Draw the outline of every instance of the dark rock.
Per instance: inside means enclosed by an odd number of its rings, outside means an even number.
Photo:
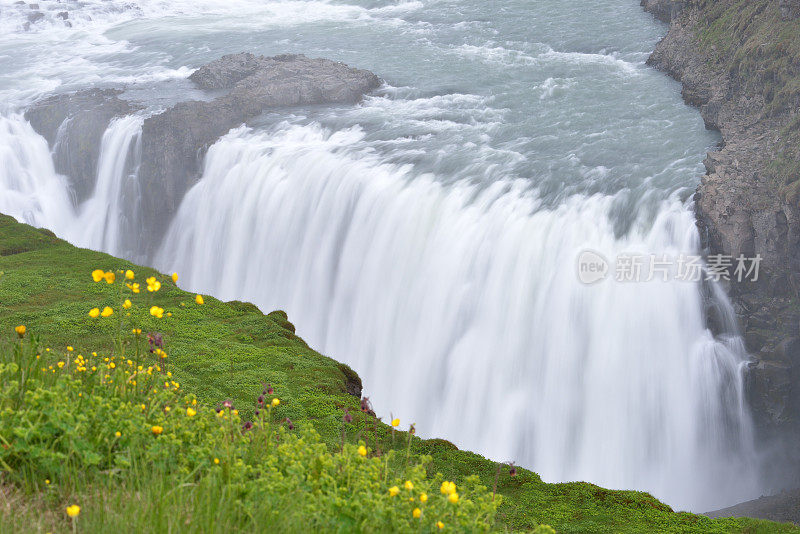
[[[669,24],[673,19],[677,18],[684,6],[686,0],[642,0],[640,2],[644,9],[652,14],[658,19]]]
[[[69,17],[69,13],[65,11],[63,11],[58,13],[57,13],[56,17],[61,19],[63,20],[67,20]]]
[[[361,379],[355,371],[347,365],[339,362],[338,366],[345,378],[345,391],[349,394],[361,398],[363,388]]]
[[[29,8],[35,10],[39,10],[39,4],[35,3],[31,3],[33,4],[29,4]]]
[[[72,93],[57,95],[39,101],[26,111],[25,117],[39,134],[46,138],[50,146],[54,151],[54,160],[56,171],[69,177],[78,202],[85,199],[93,192],[102,136],[113,118],[133,113],[137,108],[118,98],[121,91],[91,89]]]
[[[721,146],[704,160],[706,171],[694,197],[697,221],[703,243],[711,254],[761,256],[758,281],[731,282],[730,289],[744,330],[747,349],[757,358],[747,369],[746,376],[748,403],[762,442],[771,450],[785,449],[788,461],[772,458],[768,463],[800,466],[800,454],[796,444],[800,436],[800,363],[798,359],[798,310],[796,302],[800,285],[800,206],[786,202],[777,185],[768,175],[783,130],[791,126],[792,114],[769,112],[764,97],[769,89],[756,77],[741,78],[735,69],[723,68],[722,52],[699,42],[698,35],[714,18],[715,3],[686,2],[676,16],[670,16],[670,30],[647,61],[683,83],[683,99],[699,108],[707,128],[718,129],[722,136]],[[785,19],[800,16],[800,0],[780,0],[781,15]],[[645,2],[651,9],[664,11],[665,2]],[[741,47],[731,52],[740,55],[752,53]]]
[[[145,120],[142,135],[142,164],[139,171],[140,183],[150,193],[142,199],[143,219],[153,226],[146,230],[153,235],[160,235],[177,209],[186,191],[198,180],[202,158],[208,147],[231,129],[273,107],[333,103],[353,103],[381,83],[370,71],[355,69],[341,63],[323,59],[311,59],[301,55],[286,55],[271,57],[261,57],[244,53],[225,56],[200,68],[190,77],[200,88],[212,90],[230,90],[227,94],[210,101],[191,101],[181,103],[160,114]]]
[[[40,12],[37,11],[37,12],[29,14],[27,17],[28,22],[32,24],[44,19],[44,14]]]
[[[778,495],[765,496],[727,508],[703,514],[711,518],[734,517],[749,517],[781,522],[792,522],[800,525],[800,489],[781,491]]]

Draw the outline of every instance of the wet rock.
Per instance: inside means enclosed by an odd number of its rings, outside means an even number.
[[[44,14],[40,12],[37,11],[37,12],[29,14],[27,17],[27,21],[32,24],[33,24],[43,19],[44,19]]]
[[[65,11],[64,11],[57,13],[56,17],[63,20],[67,20],[69,17],[69,13]]]
[[[31,3],[33,4],[29,4],[29,8],[33,10],[38,10],[40,9],[39,4],[35,3]]]
[[[227,92],[213,100],[183,102],[158,115],[144,121],[142,136],[142,164],[139,171],[140,182],[149,193],[142,201],[143,219],[151,224],[152,235],[160,235],[177,209],[185,193],[199,178],[202,157],[209,146],[231,129],[259,115],[267,109],[274,107],[336,103],[353,103],[381,83],[372,72],[349,67],[344,64],[324,59],[313,59],[300,55],[284,55],[272,57],[261,57],[244,53],[225,56],[199,69],[189,77],[202,89]]]
[[[102,136],[112,119],[134,112],[137,108],[118,98],[121,91],[109,89],[105,90],[92,89],[71,93],[57,95],[38,101],[26,111],[25,116],[35,130],[47,140],[54,153],[54,161],[56,171],[69,177],[78,202],[84,200],[93,192]]]
[[[707,127],[720,130],[722,145],[704,160],[706,171],[694,196],[697,221],[703,242],[710,254],[761,256],[758,281],[733,282],[729,287],[744,330],[746,345],[755,359],[746,372],[748,400],[760,436],[766,440],[795,443],[800,436],[800,375],[797,298],[800,285],[800,206],[786,202],[767,172],[778,147],[779,134],[792,119],[789,115],[768,112],[760,80],[740,79],[736,72],[716,67],[722,63],[719,58],[707,55],[696,35],[708,22],[713,3],[686,2],[674,17],[670,10],[670,29],[648,60],[648,64],[666,72],[683,84],[682,94],[687,103],[698,107]],[[800,0],[780,0],[781,16],[791,18],[800,15]],[[643,1],[647,8],[665,13],[667,1]]]
[[[658,19],[669,24],[674,18],[677,18],[684,6],[686,0],[642,0],[640,2],[644,9],[652,14]]]

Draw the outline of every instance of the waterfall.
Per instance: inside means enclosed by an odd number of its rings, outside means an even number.
[[[74,211],[69,193],[67,179],[55,172],[47,141],[36,133],[30,125],[20,115],[0,116],[0,213],[10,215],[21,221],[35,226],[53,228],[60,227],[62,222],[74,220]]]
[[[95,185],[92,196],[82,203],[79,208],[77,218],[69,224],[64,232],[65,238],[78,245],[104,251],[114,255],[131,258],[137,256],[135,245],[139,232],[136,224],[139,219],[138,208],[141,196],[136,173],[140,156],[140,136],[143,119],[141,115],[132,115],[112,120],[102,138]]]
[[[76,207],[68,177],[56,173],[47,141],[33,130],[29,123],[18,115],[0,116],[0,212],[32,225],[50,229],[63,238],[77,245],[130,258],[142,258],[137,254],[139,205],[140,194],[136,174],[139,158],[139,140],[143,116],[133,115],[113,120],[103,134],[93,194],[86,200]]]
[[[384,163],[373,152],[354,148],[364,136],[357,127],[331,132],[317,125],[283,125],[268,134],[237,128],[209,149],[201,181],[187,193],[154,261],[161,270],[181,272],[182,286],[228,299],[247,299],[265,310],[285,308],[309,345],[351,365],[360,375],[379,413],[415,423],[422,436],[439,436],[498,460],[513,460],[540,473],[546,481],[587,480],[607,487],[648,490],[676,507],[703,511],[751,497],[755,489],[752,434],[743,396],[741,375],[746,355],[737,335],[715,337],[704,327],[702,288],[700,282],[580,283],[576,273],[576,256],[587,247],[609,259],[624,252],[671,255],[699,253],[699,240],[691,210],[674,197],[664,198],[654,219],[643,214],[623,236],[614,232],[614,195],[573,196],[555,208],[544,208],[527,182],[521,180],[443,185],[432,175],[413,173],[413,167]],[[717,287],[713,292],[727,315],[729,332],[735,331],[730,305]]]

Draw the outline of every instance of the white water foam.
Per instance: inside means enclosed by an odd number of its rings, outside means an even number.
[[[610,216],[612,196],[575,197],[554,210],[544,210],[522,180],[480,188],[462,182],[444,187],[428,175],[414,176],[410,168],[383,164],[373,155],[350,149],[363,137],[356,128],[332,133],[314,126],[286,126],[271,135],[236,129],[209,149],[203,179],[187,194],[156,260],[159,269],[180,272],[183,285],[224,299],[247,298],[264,309],[285,308],[310,344],[356,368],[378,409],[417,423],[422,434],[446,436],[461,446],[537,469],[547,481],[588,480],[608,487],[646,489],[680,508],[709,509],[753,494],[752,439],[739,376],[745,353],[735,341],[718,341],[704,328],[703,309],[698,283],[580,284],[574,271],[578,252],[588,246],[609,258],[624,251],[672,254],[698,252],[698,238],[691,212],[675,200],[665,201],[655,223],[638,222],[626,236],[616,238]],[[212,212],[218,225],[205,224]]]

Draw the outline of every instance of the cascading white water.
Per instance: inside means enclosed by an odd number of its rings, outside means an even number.
[[[136,172],[138,168],[139,147],[138,142],[144,117],[137,115],[130,115],[111,121],[102,138],[96,178],[93,194],[79,206],[77,218],[60,226],[66,238],[75,244],[105,251],[113,255],[129,257],[135,256],[135,251],[128,245],[138,234],[135,221],[138,216],[138,207],[141,195],[138,187]]]
[[[57,228],[60,222],[73,219],[74,215],[66,178],[56,174],[46,139],[37,134],[25,120],[19,115],[0,116],[0,212],[32,225],[42,227]]]
[[[553,481],[581,479],[612,487],[646,489],[676,507],[702,511],[759,494],[749,462],[754,456],[739,372],[746,355],[737,336],[712,336],[704,327],[701,287],[687,282],[582,285],[575,274],[577,253],[587,247],[611,259],[621,252],[692,254],[699,248],[691,210],[676,198],[694,188],[704,150],[716,142],[696,113],[684,107],[674,85],[643,65],[662,29],[631,0],[596,0],[591,11],[576,2],[507,0],[496,10],[479,1],[307,0],[276,1],[38,0],[43,19],[26,28],[30,7],[11,4],[0,15],[0,212],[51,230],[75,243],[179,271],[185,288],[256,302],[263,309],[285,308],[310,345],[354,366],[380,414],[416,422],[424,435],[443,437],[499,460],[514,460]],[[191,85],[182,80],[193,68],[229,52],[275,54],[291,52],[328,57],[375,71],[391,85],[356,107],[277,110],[265,119],[270,132],[236,129],[209,150],[203,178],[186,196],[156,259],[143,257],[138,226],[140,189],[135,175],[142,118],[117,118],[104,133],[93,196],[76,206],[68,178],[56,175],[46,143],[17,112],[50,91],[124,84],[149,112],[186,98]],[[731,331],[734,317],[721,288],[710,285]]]
[[[56,173],[47,141],[35,132],[21,116],[0,117],[0,211],[32,225],[52,229],[59,235],[75,244],[127,257],[136,257],[136,252],[131,244],[139,236],[135,221],[138,215],[140,193],[136,179],[139,138],[143,117],[136,114],[112,120],[103,136],[94,187],[91,197],[75,207],[68,179]]]
[[[574,197],[555,209],[543,209],[525,182],[495,182],[484,189],[463,182],[444,187],[429,176],[413,176],[408,168],[385,164],[370,154],[348,149],[363,136],[356,128],[330,133],[317,126],[285,126],[272,135],[237,129],[208,150],[203,178],[186,196],[155,262],[163,270],[180,272],[185,286],[226,299],[249,299],[264,309],[285,308],[310,344],[352,365],[363,376],[366,390],[382,414],[390,410],[405,421],[415,421],[423,435],[442,435],[462,446],[537,469],[546,480],[589,480],[610,487],[647,489],[679,507],[707,509],[748,496],[752,490],[752,444],[739,375],[744,353],[735,341],[717,341],[705,327],[699,284],[686,282],[583,285],[576,276],[576,257],[587,246],[612,259],[617,253],[697,253],[698,237],[691,212],[675,200],[665,200],[654,223],[639,221],[624,237],[616,237],[610,215],[613,196]],[[207,224],[211,212],[217,223]]]

